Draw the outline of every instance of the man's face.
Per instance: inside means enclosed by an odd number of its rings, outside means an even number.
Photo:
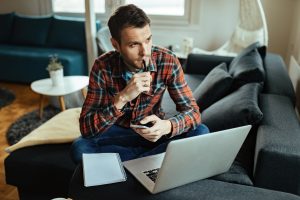
[[[114,47],[119,51],[123,58],[126,63],[130,66],[136,68],[134,69],[139,69],[143,68],[143,60],[145,61],[146,65],[148,65],[150,58],[151,54],[152,40],[152,36],[151,32],[150,27],[151,26],[147,25],[142,28],[128,27],[126,28],[121,31],[121,39],[120,43],[113,39],[112,40]]]

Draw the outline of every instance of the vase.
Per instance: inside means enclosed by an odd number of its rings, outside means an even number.
[[[55,86],[59,86],[64,84],[63,77],[63,69],[61,69],[57,70],[48,72],[50,73],[50,77],[52,81],[52,85]]]

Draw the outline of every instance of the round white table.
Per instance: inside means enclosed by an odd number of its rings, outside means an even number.
[[[31,89],[35,92],[39,94],[40,94],[39,116],[42,118],[43,112],[43,106],[44,96],[57,96],[59,99],[61,110],[65,110],[64,95],[70,94],[77,91],[81,90],[84,97],[85,99],[86,95],[86,85],[87,87],[89,81],[89,77],[87,76],[64,76],[63,80],[63,84],[55,86],[54,87],[50,78],[38,80],[31,83]]]

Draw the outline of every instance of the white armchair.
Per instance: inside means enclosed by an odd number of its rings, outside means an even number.
[[[97,43],[99,47],[102,50],[100,51],[106,52],[110,51],[114,49],[112,45],[110,40],[111,36],[109,29],[106,25],[105,27],[101,28],[97,33],[96,40],[97,38]]]
[[[217,55],[228,56],[235,56],[243,49],[249,45],[255,42],[259,42],[263,46],[268,46],[268,33],[264,11],[260,0],[240,0],[239,11],[239,17],[238,22],[233,33],[228,41],[224,43],[221,47],[213,51],[208,51],[201,49],[194,49],[192,53],[197,53]]]

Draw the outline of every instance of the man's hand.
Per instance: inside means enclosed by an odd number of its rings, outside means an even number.
[[[119,109],[121,109],[126,103],[131,101],[136,98],[139,94],[143,92],[147,92],[150,90],[151,82],[151,77],[150,72],[144,72],[142,73],[137,73],[133,75],[133,76],[127,85],[115,98],[115,106]]]
[[[140,121],[141,124],[146,124],[150,122],[154,123],[153,124],[153,126],[149,128],[134,128],[132,129],[146,139],[152,142],[156,142],[159,139],[164,135],[168,134],[171,132],[172,128],[171,122],[168,120],[163,120],[156,116],[156,115],[152,115],[147,117]]]
[[[151,77],[150,72],[145,72],[141,73],[137,73],[133,75],[133,76],[127,85],[121,93],[121,95],[123,95],[128,102],[131,101],[136,98],[139,94],[143,92],[147,92],[150,90],[151,82]]]

